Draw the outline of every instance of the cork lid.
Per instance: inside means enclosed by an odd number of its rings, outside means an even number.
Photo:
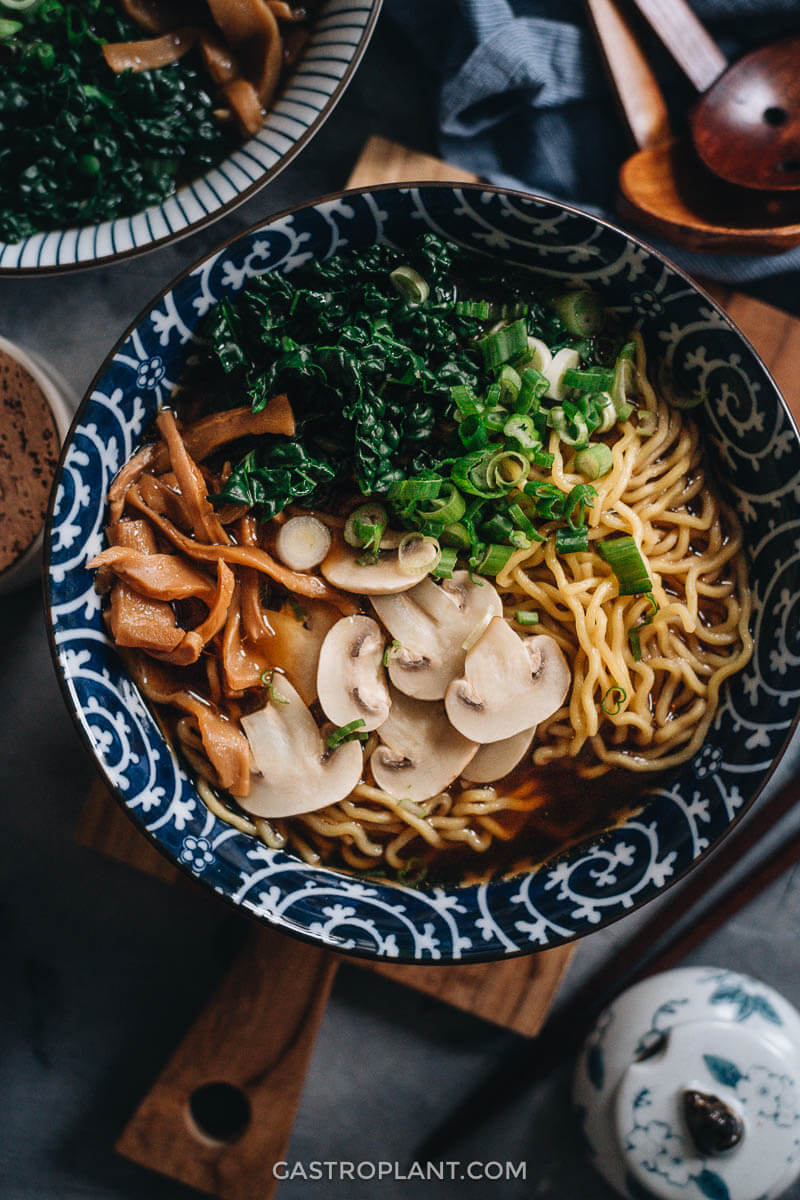
[[[16,359],[0,348],[0,573],[11,566],[32,544],[43,525],[59,452],[59,438],[54,417],[43,391],[30,373]]]

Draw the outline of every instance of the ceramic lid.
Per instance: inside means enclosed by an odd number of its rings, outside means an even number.
[[[700,1020],[674,1026],[647,1057],[631,1063],[623,1073],[614,1102],[614,1127],[629,1179],[639,1184],[643,1194],[668,1200],[698,1195],[717,1200],[751,1200],[755,1197],[779,1194],[795,1177],[800,1149],[800,1099],[796,1063],[759,1032],[731,1022]]]

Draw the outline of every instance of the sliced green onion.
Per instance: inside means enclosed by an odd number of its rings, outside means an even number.
[[[640,620],[638,624],[629,630],[628,634],[628,638],[632,654],[634,661],[641,661],[642,655],[640,637],[640,631],[646,626],[652,623],[655,616],[659,610],[659,606],[651,592],[647,596],[651,604],[651,610]]]
[[[423,882],[427,876],[428,870],[428,866],[424,859],[418,858],[411,858],[397,873],[397,880],[408,886],[414,887]]]
[[[515,503],[508,506],[508,515],[513,520],[515,525],[530,539],[540,541],[545,540],[536,530],[529,518],[519,504]]]
[[[521,380],[520,376],[512,366],[506,363],[500,370],[497,380],[500,387],[500,400],[503,405],[513,405],[519,394],[521,386]]]
[[[528,549],[531,543],[530,539],[522,530],[514,529],[509,536],[509,543],[516,549]]]
[[[619,595],[631,595],[652,591],[652,582],[649,577],[643,558],[632,536],[623,534],[623,536],[599,541],[596,545],[599,553],[611,567],[618,580]]]
[[[527,346],[527,331],[524,319],[519,319],[509,325],[505,325],[489,334],[478,342],[482,353],[484,366],[488,370],[493,371],[512,358]]]
[[[383,534],[388,524],[388,518],[386,510],[380,503],[370,502],[356,508],[347,519],[344,529],[344,540],[348,545],[364,549],[377,555]]]
[[[651,436],[656,432],[658,424],[658,418],[657,413],[649,409],[640,409],[637,416],[636,432],[644,436]]]
[[[682,410],[690,410],[704,403],[707,398],[706,392],[701,390],[686,392],[677,386],[671,369],[666,360],[662,360],[659,365],[657,373],[657,380],[659,388],[670,407]]]
[[[533,626],[538,624],[540,619],[538,611],[518,609],[515,614],[515,619],[517,623],[523,626]]]
[[[15,20],[0,18],[0,40],[5,40],[11,38],[23,28],[23,24]]]
[[[613,464],[613,457],[611,449],[604,443],[590,444],[576,453],[574,463],[576,471],[590,480],[594,480],[608,474]]]
[[[335,750],[344,743],[355,740],[366,741],[369,735],[363,728],[365,724],[364,719],[359,718],[330,732],[325,740],[328,750]]]
[[[532,461],[534,465],[545,470],[550,470],[554,462],[554,454],[548,451],[542,449],[538,449],[533,452]]]
[[[458,301],[455,306],[457,315],[475,318],[481,320],[487,320],[490,316],[490,303],[486,300],[466,300],[462,301]]]
[[[503,495],[506,488],[490,480],[488,469],[496,456],[489,451],[474,451],[453,463],[451,475],[453,483],[463,492],[485,499],[497,498]]]
[[[430,291],[429,285],[417,271],[408,266],[399,266],[390,273],[390,279],[395,290],[402,298],[411,303],[418,304],[424,303],[428,298]]]
[[[470,548],[472,544],[472,540],[465,526],[460,522],[456,522],[444,529],[439,536],[439,540],[449,547],[454,547],[460,550],[466,550]]]
[[[556,485],[546,481],[532,481],[524,486],[524,493],[531,497],[535,504],[535,512],[539,518],[547,520],[559,520],[563,515],[564,509],[565,495]]]
[[[443,489],[437,497],[425,508],[419,506],[416,514],[427,523],[444,526],[448,526],[460,520],[466,509],[466,502],[460,492],[451,484],[444,484]]]
[[[489,461],[486,472],[489,485],[507,489],[513,486],[521,479],[527,477],[529,469],[529,459],[523,454],[515,450],[504,450],[494,455]]]
[[[541,438],[531,417],[521,413],[517,413],[508,418],[503,427],[503,433],[505,437],[515,440],[525,450],[533,450],[541,445]]]
[[[630,402],[629,395],[634,388],[636,370],[634,361],[635,353],[635,343],[631,342],[622,347],[616,362],[611,393],[612,398],[619,420],[627,420],[633,410],[633,406]]]
[[[578,484],[571,489],[564,500],[563,515],[572,531],[583,528],[586,518],[586,508],[591,505],[597,496],[596,490],[588,484]]]
[[[461,385],[456,385],[451,387],[450,392],[452,400],[461,414],[466,415],[474,414],[478,412],[478,404],[472,392],[468,387]]]
[[[516,551],[513,546],[492,544],[484,547],[481,554],[475,556],[477,560],[474,564],[474,568],[478,573],[496,576],[505,566],[511,556]]]
[[[579,337],[586,337],[597,333],[602,329],[605,318],[605,311],[601,302],[596,294],[587,290],[575,290],[556,297],[553,301],[553,307],[570,333]]]
[[[528,303],[520,300],[507,302],[499,304],[496,303],[492,305],[491,315],[494,319],[513,320],[527,315],[529,308]]]
[[[619,685],[615,684],[610,687],[602,698],[600,706],[604,713],[610,716],[614,716],[618,715],[622,708],[622,706],[627,699],[627,691]],[[615,707],[612,709],[607,705],[615,703]]]
[[[481,449],[487,445],[489,440],[489,431],[483,419],[478,413],[466,415],[460,423],[458,429],[459,438],[466,449],[471,450]]]
[[[559,528],[556,532],[555,545],[557,554],[566,554],[580,552],[586,552],[588,548],[588,531],[586,527],[574,529],[568,528]]]
[[[511,520],[500,513],[495,513],[491,518],[482,524],[481,529],[482,536],[487,540],[502,541],[507,541],[514,532],[514,526]]]
[[[404,536],[398,548],[398,566],[401,573],[411,577],[420,577],[434,570],[438,564],[441,554],[441,550],[437,540],[417,532],[411,532]]]
[[[610,392],[604,390],[593,397],[595,410],[599,423],[597,428],[600,433],[608,432],[615,426],[619,418]]]
[[[281,705],[286,705],[290,702],[288,700],[280,697],[276,694],[273,683],[274,670],[270,669],[264,671],[260,677],[261,684],[266,688],[270,702]]]
[[[458,556],[458,549],[451,546],[441,548],[439,560],[436,566],[432,571],[431,574],[439,578],[451,578]]]
[[[562,377],[562,382],[566,387],[573,388],[582,392],[591,394],[606,391],[613,385],[614,377],[614,370],[600,367],[594,367],[585,369],[568,368]]]
[[[436,476],[431,478],[411,478],[400,481],[391,485],[388,494],[389,500],[397,504],[405,504],[422,500],[434,499],[439,495],[443,482],[442,477]]]
[[[545,395],[549,387],[549,381],[546,375],[534,367],[527,367],[522,372],[520,379],[520,387],[517,395],[513,402],[512,406],[515,412],[520,414],[538,410],[541,398]]]
[[[508,418],[508,412],[506,408],[498,404],[485,409],[483,415],[483,422],[487,430],[493,433],[501,432]]]
[[[382,664],[384,668],[388,668],[390,659],[393,653],[401,647],[401,642],[397,639],[393,639],[390,645],[387,645],[382,656]]]
[[[585,418],[578,413],[570,421],[563,406],[555,406],[550,409],[548,416],[548,422],[558,435],[560,440],[569,446],[583,446],[588,443],[590,434],[589,426]]]

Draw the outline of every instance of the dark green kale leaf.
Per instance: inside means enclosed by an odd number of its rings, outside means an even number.
[[[273,271],[258,278],[236,302],[224,302],[212,313],[207,330],[213,357],[235,386],[249,394],[256,411],[281,390],[288,393],[298,422],[297,436],[314,459],[336,463],[337,478],[351,478],[365,494],[384,491],[394,482],[445,457],[453,448],[454,430],[450,388],[456,384],[477,387],[481,369],[479,357],[468,345],[481,330],[477,320],[456,314],[450,245],[428,233],[406,252],[382,244],[298,269],[289,279]],[[415,305],[397,295],[389,275],[401,263],[415,266],[432,289],[426,303]]]
[[[0,240],[15,242],[38,231],[75,224],[82,225],[137,212],[173,193],[180,183],[198,177],[227,154],[238,139],[224,131],[213,115],[214,103],[206,88],[200,64],[193,51],[182,60],[158,70],[114,75],[102,55],[103,42],[139,40],[142,34],[112,0],[44,0],[34,9],[17,14],[22,28],[0,43]]]
[[[334,466],[324,460],[313,458],[298,441],[268,445],[265,449],[252,449],[234,468],[218,498],[224,501],[258,508],[261,516],[266,519],[275,515],[292,500],[309,496],[322,484],[330,482],[336,473]]]

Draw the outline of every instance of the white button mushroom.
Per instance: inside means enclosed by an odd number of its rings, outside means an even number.
[[[342,590],[362,595],[381,595],[401,592],[413,588],[419,581],[435,564],[439,553],[436,543],[429,541],[430,552],[427,560],[421,555],[417,572],[409,574],[400,562],[400,548],[380,552],[376,562],[363,562],[364,553],[361,549],[352,547],[337,539],[321,565],[321,573],[331,585]]]
[[[440,585],[428,577],[410,590],[400,594],[371,597],[371,603],[381,621],[400,644],[389,656],[389,675],[394,686],[406,694],[425,700],[442,699],[450,682],[462,671],[469,639],[482,623],[502,614],[502,604],[498,593],[488,580],[471,580],[468,571],[457,571]]]
[[[338,725],[343,726],[359,719],[363,720],[363,730],[370,731],[383,724],[389,714],[390,702],[389,691],[382,660],[385,642],[383,631],[375,620],[362,614],[340,619],[330,630],[321,647],[317,672],[317,691],[320,703],[327,717]]]
[[[301,603],[286,603],[281,610],[267,614],[275,633],[274,639],[269,643],[268,653],[271,664],[281,668],[307,705],[311,705],[317,697],[317,663],[324,638],[339,618],[339,611],[324,602],[312,600],[304,597]]]
[[[535,726],[502,740],[480,746],[476,755],[462,772],[463,779],[473,783],[490,783],[503,778],[511,772],[528,752],[532,743],[536,730]]]
[[[247,737],[256,769],[249,795],[240,800],[241,806],[256,817],[279,818],[315,811],[344,799],[359,784],[363,769],[363,751],[359,741],[347,741],[334,751],[328,751],[320,731],[309,709],[286,678],[277,674],[273,675],[272,698],[265,707],[241,718],[241,725]]]
[[[370,765],[377,785],[394,797],[420,802],[437,795],[458,777],[477,751],[477,744],[458,733],[449,721],[441,703],[431,703],[413,699],[394,690],[390,715],[378,731],[381,742],[370,758]]]
[[[506,739],[544,720],[560,707],[569,689],[571,678],[566,659],[554,639],[548,635],[537,635],[523,641],[502,617],[495,617],[476,644],[467,652],[463,677],[452,681],[445,694],[445,707],[450,721],[464,736],[481,743],[490,743]]]
[[[313,515],[304,515],[291,518],[279,527],[275,547],[278,558],[291,569],[297,571],[308,571],[319,565],[327,555],[331,544],[331,535],[329,529]]]

